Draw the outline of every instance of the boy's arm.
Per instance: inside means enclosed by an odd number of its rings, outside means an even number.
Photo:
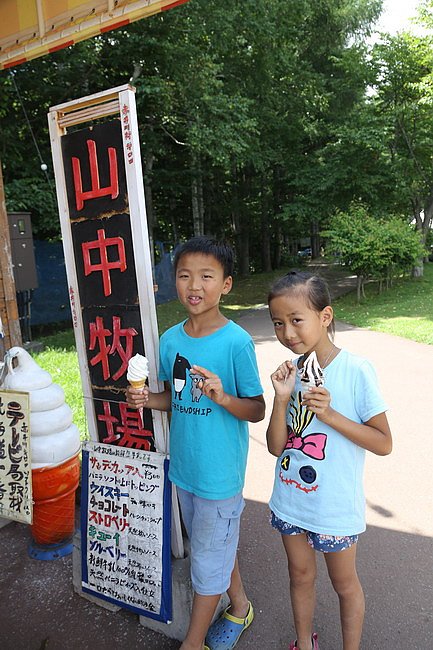
[[[265,404],[263,395],[252,397],[247,397],[239,398],[226,393],[224,393],[224,400],[220,404],[225,409],[240,420],[243,420],[251,422],[258,422],[264,419],[265,411]]]
[[[135,409],[146,408],[163,411],[171,411],[171,390],[168,382],[164,382],[165,390],[160,393],[152,393],[148,390],[147,386],[142,389],[138,389],[128,386],[126,393],[127,402],[130,407]]]
[[[251,397],[239,397],[226,393],[223,388],[221,380],[217,375],[200,366],[193,365],[191,369],[200,374],[205,378],[199,383],[199,387],[203,394],[217,404],[223,407],[230,413],[239,419],[252,422],[259,422],[264,418],[265,412],[265,403],[262,395]]]

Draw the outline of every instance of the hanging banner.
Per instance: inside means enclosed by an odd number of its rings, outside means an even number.
[[[29,394],[25,392],[19,392],[3,389],[0,393],[0,516],[21,522],[31,524],[33,512],[32,505],[32,493],[30,447],[30,417]]]
[[[170,529],[171,509],[171,485],[168,479],[168,460],[161,454],[154,452],[146,452],[87,442],[83,449],[81,517],[82,581],[83,591],[142,615],[167,623],[171,621],[172,613]]]
[[[135,21],[186,3],[186,0],[32,0],[0,0],[0,69],[4,68],[15,67],[27,61],[72,45],[78,42],[129,24]]]

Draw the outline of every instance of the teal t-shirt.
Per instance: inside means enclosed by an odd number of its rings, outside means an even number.
[[[160,367],[159,376],[161,380],[170,382],[172,391],[172,411],[170,429],[170,463],[169,478],[178,486],[200,497],[214,500],[228,498],[240,492],[244,484],[248,447],[248,423],[237,418],[205,396],[196,386],[201,377],[193,373],[191,365],[199,365],[220,377],[225,392],[238,397],[255,397],[264,393],[259,378],[253,341],[248,333],[232,321],[208,336],[197,338],[190,337],[184,330],[185,321],[167,330],[162,336],[160,342]]]
[[[271,510],[282,520],[312,532],[336,536],[354,535],[365,531],[365,502],[363,486],[363,477],[365,450],[322,422],[301,403],[299,372],[287,413],[288,437],[286,447],[276,463],[274,486],[270,504]],[[380,394],[374,369],[368,361],[342,349],[324,371],[324,384],[331,394],[331,406],[340,413],[358,423],[364,423],[374,416],[384,412],[387,408]]]

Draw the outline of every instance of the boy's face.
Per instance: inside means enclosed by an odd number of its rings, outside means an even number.
[[[221,295],[228,294],[232,286],[232,276],[224,277],[224,270],[220,262],[211,255],[206,255],[199,253],[185,253],[179,260],[176,272],[176,287],[179,300],[191,315],[198,315],[203,314],[213,309],[218,309]]]

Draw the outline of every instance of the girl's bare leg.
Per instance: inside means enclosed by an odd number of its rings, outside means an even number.
[[[356,570],[356,554],[357,546],[355,543],[353,546],[340,552],[330,553],[324,553],[329,576],[335,591],[338,595],[340,604],[340,614],[343,642],[343,650],[358,650],[360,645],[365,609],[365,603],[363,591]]]
[[[315,603],[316,560],[315,552],[308,543],[305,534],[298,535],[281,535],[288,559],[291,602],[297,638],[297,647],[301,650],[311,650],[311,644],[312,628]]]

